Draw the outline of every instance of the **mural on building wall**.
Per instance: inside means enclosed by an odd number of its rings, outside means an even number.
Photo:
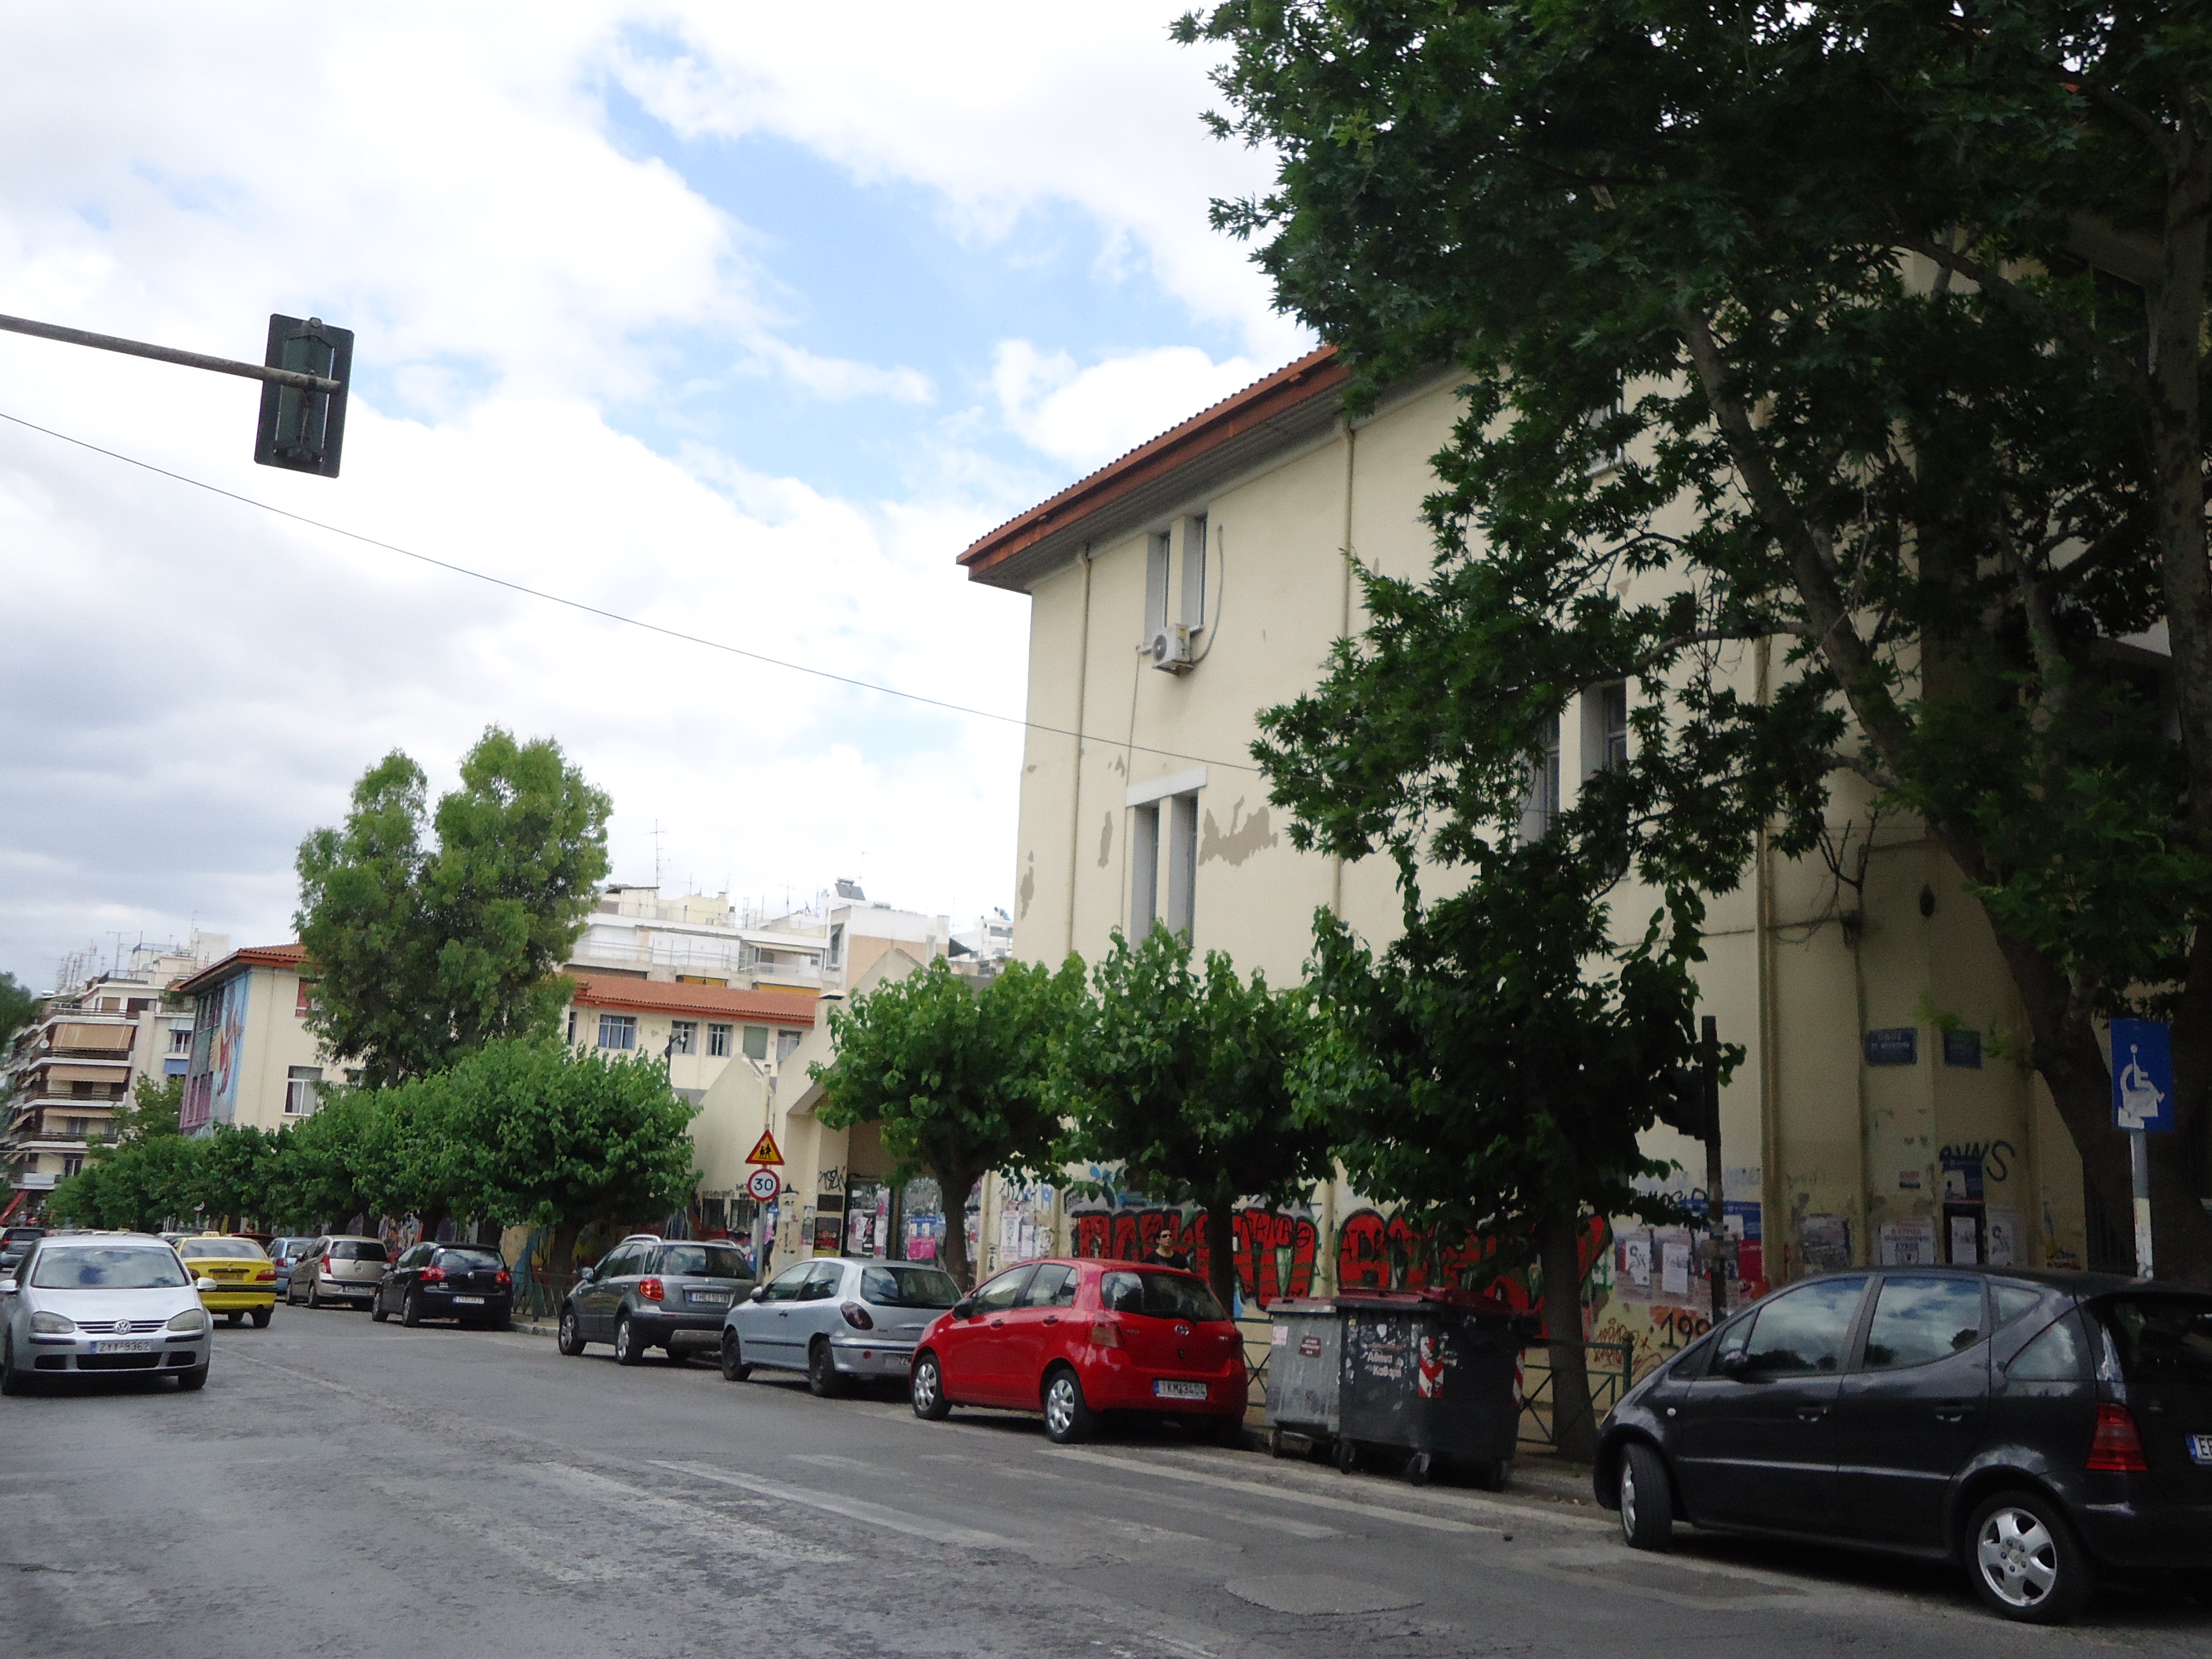
[[[197,999],[192,1065],[179,1115],[179,1128],[187,1133],[216,1121],[234,1121],[252,975],[240,972]]]
[[[1245,1302],[1264,1309],[1280,1296],[1302,1297],[1313,1291],[1319,1236],[1315,1223],[1304,1215],[1244,1207],[1234,1212],[1234,1260],[1240,1291]],[[1173,1249],[1190,1255],[1194,1272],[1206,1275],[1211,1262],[1200,1212],[1150,1206],[1143,1209],[1079,1211],[1073,1214],[1073,1253],[1079,1257],[1136,1261],[1148,1255],[1163,1233],[1171,1237]]]

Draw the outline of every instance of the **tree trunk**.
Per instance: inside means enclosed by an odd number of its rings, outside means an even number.
[[[964,1223],[966,1200],[981,1174],[978,1171],[937,1166],[930,1171],[939,1182],[945,1221],[941,1262],[963,1292],[975,1286],[975,1266],[969,1256]]]
[[[1208,1255],[1208,1283],[1224,1308],[1234,1311],[1237,1279],[1234,1260],[1234,1202],[1224,1200],[1209,1204],[1205,1212],[1205,1237]]]
[[[1554,1446],[1560,1456],[1583,1462],[1595,1460],[1595,1432],[1582,1329],[1580,1245],[1583,1224],[1578,1205],[1559,1208],[1540,1223],[1537,1231],[1543,1282],[1545,1330],[1552,1381],[1551,1391]]]

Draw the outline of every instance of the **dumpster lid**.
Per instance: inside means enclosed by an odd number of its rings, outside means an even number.
[[[1470,1292],[1456,1287],[1430,1287],[1419,1290],[1387,1291],[1362,1288],[1348,1289],[1339,1293],[1338,1302],[1361,1306],[1379,1304],[1409,1309],[1424,1305],[1443,1307],[1482,1315],[1509,1317],[1518,1311],[1498,1297]]]

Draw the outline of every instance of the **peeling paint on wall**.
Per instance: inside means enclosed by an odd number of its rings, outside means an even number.
[[[1024,919],[1035,896],[1036,884],[1034,850],[1027,855],[1024,874],[1018,889],[1018,903],[1017,920]]]
[[[1114,814],[1110,810],[1103,815],[1097,866],[1102,869],[1108,867],[1113,842]]]
[[[1279,838],[1271,829],[1269,811],[1265,805],[1239,823],[1245,800],[1241,797],[1231,805],[1229,830],[1224,834],[1210,810],[1204,815],[1199,860],[1201,864],[1218,859],[1233,866],[1239,866],[1255,853],[1275,845]]]

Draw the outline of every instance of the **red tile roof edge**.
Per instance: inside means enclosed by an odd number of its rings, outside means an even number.
[[[641,980],[617,975],[597,975],[571,971],[565,975],[577,985],[573,1000],[580,1006],[707,1015],[749,1016],[759,1021],[811,1026],[816,1023],[818,999],[811,994],[753,991],[696,984]]]
[[[1146,483],[1297,405],[1342,386],[1350,378],[1350,371],[1336,360],[1333,347],[1323,346],[1213,405],[1121,457],[977,539],[957,557],[973,580],[1074,520],[1101,509]]]
[[[241,969],[255,967],[286,968],[300,966],[306,959],[305,947],[296,942],[284,945],[240,948],[203,970],[173,985],[171,991],[178,993],[195,991],[204,984],[212,984]]]

